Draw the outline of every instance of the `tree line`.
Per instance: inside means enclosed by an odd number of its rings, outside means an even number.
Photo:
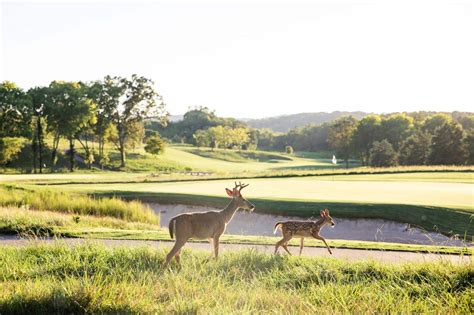
[[[260,130],[258,134],[259,147],[274,150],[282,150],[288,145],[293,146],[294,150],[307,151],[331,150],[348,165],[350,159],[359,159],[363,165],[379,166],[408,165],[461,165],[474,163],[474,115],[470,113],[455,112],[451,113],[437,113],[418,112],[414,113],[396,113],[388,115],[369,115],[359,120],[351,116],[342,117],[332,122],[319,125],[309,125],[302,128],[295,128],[284,134],[275,134],[267,130]]]
[[[6,164],[27,145],[32,154],[32,170],[41,173],[47,161],[50,166],[51,172],[55,170],[58,159],[58,149],[60,138],[68,141],[69,168],[73,172],[76,155],[75,144],[79,143],[85,153],[84,161],[90,167],[97,159],[100,165],[105,165],[110,161],[105,148],[105,142],[109,142],[120,152],[120,164],[123,168],[126,164],[126,153],[129,148],[141,143],[144,135],[143,119],[153,118],[156,123],[166,124],[167,112],[162,98],[155,90],[153,80],[135,74],[130,77],[107,76],[101,80],[86,82],[53,81],[47,86],[35,87],[25,91],[8,80],[0,84],[0,164]],[[44,139],[50,137],[53,141],[47,144]]]
[[[250,128],[244,123],[231,118],[221,118],[216,116],[214,112],[205,107],[198,107],[189,110],[180,121],[156,127],[151,123],[145,126],[156,130],[171,141],[176,142],[193,144],[199,147],[251,149],[259,149],[279,151],[293,151],[332,151],[348,165],[350,159],[358,159],[366,166],[419,165],[452,165],[473,164],[474,154],[474,117],[473,113],[457,112],[448,113],[428,112],[397,113],[384,115],[368,115],[360,119],[350,116],[341,117],[333,121],[317,125],[312,124],[299,128],[292,129],[285,133],[276,133],[268,129],[258,129]]]

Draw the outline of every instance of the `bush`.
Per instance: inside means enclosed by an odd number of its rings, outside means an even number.
[[[294,151],[292,146],[285,146],[285,152],[288,154],[293,154]]]
[[[386,139],[381,141],[375,141],[372,146],[370,150],[370,166],[383,167],[393,166],[397,165],[397,154],[390,143]]]
[[[165,144],[164,140],[158,135],[157,135],[149,137],[146,141],[145,150],[145,151],[152,154],[158,155],[163,153],[164,152]]]

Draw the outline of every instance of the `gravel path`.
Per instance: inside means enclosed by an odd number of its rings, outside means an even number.
[[[305,247],[303,251],[303,256],[318,257],[333,257],[349,261],[372,260],[387,263],[404,263],[413,262],[442,261],[455,263],[472,264],[472,257],[463,255],[432,254],[424,253],[385,251],[354,249],[333,249],[333,255],[330,256],[326,248]],[[59,241],[52,239],[30,240],[26,239],[22,239],[16,236],[0,236],[0,246],[14,246],[18,247],[31,245],[37,243],[52,244],[56,242],[65,242],[71,245],[77,245],[89,242],[98,243],[107,246],[128,246],[135,247],[140,246],[163,247],[171,247],[174,242],[166,241],[148,241],[126,240],[75,239],[73,238],[66,238]],[[269,254],[273,253],[273,246],[263,245],[233,244],[221,244],[220,248],[220,252],[232,251],[244,249],[252,249]],[[211,254],[211,248],[209,244],[205,243],[187,243],[185,248],[190,248],[209,251]],[[296,256],[299,251],[299,247],[290,246],[290,251]]]

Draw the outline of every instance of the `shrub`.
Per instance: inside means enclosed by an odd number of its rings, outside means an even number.
[[[165,146],[165,142],[163,140],[159,135],[155,135],[150,137],[146,140],[145,151],[152,154],[159,155],[157,154],[162,154],[164,151]]]
[[[285,152],[288,154],[293,154],[294,151],[292,146],[285,146]]]

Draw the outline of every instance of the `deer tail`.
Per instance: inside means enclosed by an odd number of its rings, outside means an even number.
[[[277,222],[274,227],[274,232],[272,233],[276,234],[279,228],[280,229],[281,229],[283,224],[283,222]]]
[[[176,222],[176,218],[172,218],[169,223],[169,233],[172,240],[174,238],[173,234],[175,229]]]

